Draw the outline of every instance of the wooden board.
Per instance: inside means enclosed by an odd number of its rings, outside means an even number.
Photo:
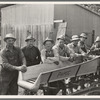
[[[66,66],[62,68],[57,69],[47,72],[41,74],[41,80],[40,84],[43,84],[47,82],[53,82],[59,80],[65,79],[71,77],[75,77],[76,74],[79,67],[79,65],[73,66],[75,65],[71,66]],[[46,75],[48,74],[49,76]],[[49,79],[46,78],[48,77]],[[44,81],[44,79],[45,79],[45,80]]]
[[[18,85],[26,89],[28,89],[36,92],[37,91],[38,91],[40,84],[44,84],[48,82],[53,82],[58,80],[62,80],[63,79],[72,77],[81,75],[88,74],[91,72],[96,72],[97,67],[99,64],[99,57],[95,58],[95,59],[82,63],[69,66],[63,65],[62,66],[60,65],[58,66],[54,64],[42,64],[30,67],[28,71],[24,74],[23,75],[25,76],[23,81],[23,77],[21,71],[19,74],[20,78],[18,80]],[[33,77],[37,77],[36,81],[33,84],[26,81],[25,80],[33,78]],[[31,74],[28,73],[31,71]],[[62,67],[64,68],[59,68]],[[33,71],[34,69],[34,73]]]
[[[47,64],[41,64],[33,66],[31,66],[27,68],[27,72],[26,72],[22,74],[24,76],[22,76],[24,80],[28,80],[29,79],[38,77],[38,76],[40,73],[52,70],[57,69],[62,67],[71,65],[72,63],[71,62],[67,63],[69,62],[61,63],[61,61],[59,65],[53,64],[55,63]]]
[[[83,75],[96,72],[97,68],[99,65],[99,60],[100,58],[98,57],[97,57],[92,60],[85,62],[84,63],[80,65],[80,68],[78,72],[77,76]]]

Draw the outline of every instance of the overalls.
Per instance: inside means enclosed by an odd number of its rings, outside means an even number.
[[[45,90],[44,93],[46,95],[55,95],[60,91],[58,90],[62,89],[62,95],[66,95],[66,86],[63,80],[61,80],[57,81],[48,83],[48,90]],[[49,57],[54,57],[54,55],[53,50],[49,51],[46,51],[46,58]],[[53,87],[56,89],[51,89]],[[50,87],[51,87],[51,88],[50,89]]]

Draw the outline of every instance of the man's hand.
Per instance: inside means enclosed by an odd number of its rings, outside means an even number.
[[[15,69],[24,73],[28,70],[27,69],[26,65],[21,65],[23,66],[19,66],[15,68]]]
[[[27,70],[27,69],[26,65],[22,65],[21,70],[24,74]]]

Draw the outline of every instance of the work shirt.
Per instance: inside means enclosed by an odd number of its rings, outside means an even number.
[[[44,48],[41,52],[41,58],[43,63],[47,58],[48,57],[54,57],[52,58],[58,61],[59,60],[59,56],[56,50],[52,49],[49,51],[48,51],[45,49]]]
[[[53,49],[56,49],[60,57],[61,56],[65,57],[69,56],[69,50],[66,44],[64,44],[64,46],[62,48],[58,45],[60,44],[55,44],[57,45],[53,46]]]
[[[84,53],[78,45],[76,46],[73,45],[73,43],[70,43],[66,46],[68,46],[70,54],[75,54],[77,56],[84,54]]]
[[[94,43],[90,49],[92,52],[90,52],[94,55],[100,55],[100,45],[96,45]]]
[[[18,87],[17,83],[18,77],[18,72],[19,71],[15,70],[15,67],[23,65],[23,64],[26,65],[26,61],[24,55],[19,47],[15,47],[15,45],[12,50],[11,52],[10,49],[6,47],[7,48],[5,48],[0,52],[1,54],[2,67],[0,66],[1,67],[0,78],[0,93],[1,95],[11,94],[10,95],[12,94],[15,94],[15,96],[18,92]],[[10,92],[12,93],[10,94]]]
[[[41,61],[41,57],[40,52],[38,48],[34,46],[30,47],[26,46],[23,48],[22,49],[22,50],[26,59],[26,65],[29,66],[39,64]]]
[[[87,52],[87,47],[84,42],[80,41],[79,40],[78,45],[86,54]]]
[[[14,66],[21,66],[22,64],[26,64],[26,61],[23,53],[19,47],[13,47],[12,53],[8,48],[5,48],[5,49],[1,51],[1,57],[4,70],[5,69],[8,71],[14,71],[15,70]]]

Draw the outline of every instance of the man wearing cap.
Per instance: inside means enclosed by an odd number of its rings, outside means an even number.
[[[23,47],[22,50],[26,59],[26,65],[29,66],[35,65],[40,63],[41,61],[41,57],[40,52],[38,48],[34,46],[34,42],[36,41],[35,38],[34,38],[30,35],[26,38],[25,42],[26,40],[27,46]]]
[[[14,43],[16,40],[16,38],[10,33],[9,33],[5,36],[4,40],[6,43],[6,47],[1,51],[1,55],[2,65],[1,74],[0,76],[2,80],[1,79],[1,84],[0,89],[1,87],[0,95],[17,95],[18,93],[18,87],[17,83],[18,77],[18,71],[22,71],[23,73],[26,72],[27,68],[26,67],[26,61],[24,55],[19,47],[15,47],[14,44]]]
[[[57,51],[57,50],[52,48],[54,44],[54,41],[51,39],[47,37],[43,44],[45,48],[41,51],[41,56],[43,63],[54,63],[58,65],[59,63],[59,55]],[[50,87],[54,87],[58,89],[49,89],[47,92],[48,95],[55,95],[60,91],[58,90],[62,89],[62,94],[65,95],[66,93],[66,87],[64,83],[62,82],[64,81],[55,81],[57,82],[52,82],[47,85]],[[45,95],[45,90],[44,93]]]
[[[86,33],[82,32],[84,33],[81,33],[80,38],[80,42],[79,40],[78,45],[84,53],[87,53],[89,48],[86,46],[85,42],[87,38],[87,37]],[[83,89],[86,87],[84,85],[85,83],[84,79],[87,78],[87,75],[83,75],[79,78],[81,78],[80,84],[80,88]],[[85,59],[84,58],[84,60],[85,60]]]
[[[79,40],[80,40],[78,36],[79,35],[73,35],[71,41],[72,42],[67,45],[69,49],[70,55],[70,56],[76,58],[74,59],[78,58],[77,59],[83,56],[85,56],[85,52],[81,50],[81,49],[78,45]],[[77,62],[75,63],[80,63],[78,62]],[[79,60],[81,60],[80,58]]]
[[[30,35],[26,38],[25,42],[26,40],[27,45],[26,46],[22,48],[22,50],[26,59],[26,63],[27,67],[34,65],[40,64],[41,60],[41,57],[40,52],[38,48],[34,46],[34,42],[37,40]],[[27,90],[26,91],[25,89],[24,94],[29,95],[33,95],[34,93],[34,92]]]
[[[92,54],[96,55],[100,55],[100,37],[98,35],[94,43],[90,49],[90,50],[92,53]]]
[[[100,56],[100,36],[97,36],[97,37],[94,43],[90,49],[90,54],[98,56]],[[100,81],[100,67],[99,65],[96,73],[91,75],[91,82],[93,80],[94,82],[95,79],[99,79]]]
[[[69,54],[69,50],[67,46],[64,42],[65,42],[65,39],[63,35],[61,35],[57,38],[58,42],[57,44],[53,46],[53,49],[56,49],[59,55],[59,60],[63,62],[65,62],[69,60],[70,60]]]
[[[86,53],[87,53],[87,49],[88,49],[85,43],[86,38],[87,40],[87,35],[85,33],[81,33],[80,37],[80,41],[78,42],[78,46]]]
[[[52,48],[54,44],[54,41],[51,39],[47,37],[43,43],[44,47],[45,47],[41,52],[41,58],[43,63],[52,63],[56,61],[59,61],[59,59],[57,51],[53,49]]]
[[[83,57],[81,56],[85,56],[85,54],[78,45],[79,40],[80,40],[78,36],[79,35],[73,35],[71,41],[72,42],[67,45],[69,49],[71,59],[72,58],[73,58],[73,62],[76,64],[82,62],[83,61]],[[74,77],[72,78],[71,79],[69,83],[70,91],[73,92],[73,88],[77,89],[77,85],[73,85],[73,82],[74,84],[77,79],[78,78]]]

